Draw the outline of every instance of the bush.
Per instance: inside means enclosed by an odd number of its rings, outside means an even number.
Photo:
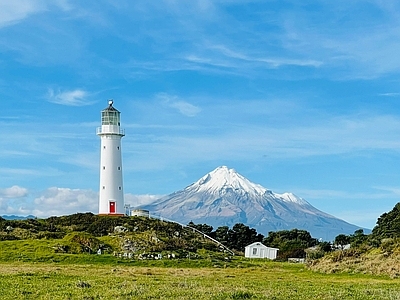
[[[0,241],[11,240],[19,240],[19,238],[18,237],[11,234],[5,234],[7,235],[0,234]]]
[[[103,245],[98,239],[91,235],[87,233],[78,232],[74,232],[65,236],[63,240],[62,246],[64,246],[65,252],[74,254],[85,253],[97,253],[97,250],[101,248]]]

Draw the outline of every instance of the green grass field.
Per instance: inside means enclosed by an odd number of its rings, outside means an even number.
[[[314,265],[314,272],[304,265],[261,260],[250,260],[236,255],[232,260],[226,259],[224,254],[200,249],[189,258],[150,260],[127,260],[110,255],[56,253],[55,248],[63,239],[29,239],[0,241],[0,299],[175,299],[331,299],[400,299],[400,280],[398,276],[389,277],[391,272],[384,272],[385,276],[363,274],[364,270],[358,270],[355,265],[362,264],[361,257],[347,262],[343,273],[332,273],[341,270],[335,261]],[[398,256],[387,258],[377,257],[372,263],[381,266],[383,261],[393,265],[399,264]],[[103,243],[112,244],[115,238],[107,236],[99,238]],[[323,270],[324,264],[329,269]]]
[[[187,261],[182,268],[175,261],[175,266],[164,267],[165,261],[118,262],[103,262],[98,261],[88,264],[79,263],[5,262],[0,263],[0,299],[169,299],[322,299],[400,299],[400,284],[399,280],[367,275],[331,274],[322,274],[310,271],[304,265],[263,261],[252,261],[242,258],[236,258],[226,266],[202,267],[195,261]]]

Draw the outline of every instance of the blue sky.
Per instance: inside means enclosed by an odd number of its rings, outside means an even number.
[[[97,210],[100,141],[94,130],[100,125],[100,113],[111,97],[121,113],[122,125],[127,134],[122,141],[126,203],[139,204],[183,188],[222,164],[233,168],[250,180],[278,193],[293,192],[319,209],[357,225],[372,228],[380,215],[392,209],[400,198],[400,4],[396,1],[302,1],[174,0],[140,1],[0,0],[0,94],[2,107],[0,141],[0,214],[35,215],[41,217]]]

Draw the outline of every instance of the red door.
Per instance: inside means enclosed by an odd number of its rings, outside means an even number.
[[[109,202],[109,212],[111,213],[115,213],[116,211],[116,202]]]

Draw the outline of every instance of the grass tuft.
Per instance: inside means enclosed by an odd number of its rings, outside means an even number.
[[[242,299],[251,299],[253,297],[253,293],[246,291],[238,291],[234,292],[231,296],[231,299],[239,300]]]
[[[90,288],[91,286],[89,283],[85,282],[80,280],[80,282],[79,280],[76,284],[77,287],[82,288]]]

